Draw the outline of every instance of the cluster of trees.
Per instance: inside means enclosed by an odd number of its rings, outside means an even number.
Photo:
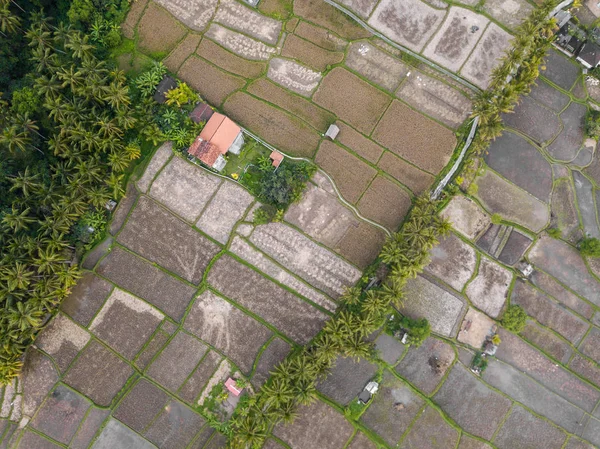
[[[90,234],[102,229],[107,217],[105,206],[108,200],[122,197],[127,170],[141,154],[141,147],[148,141],[156,142],[164,138],[149,112],[150,100],[134,100],[126,76],[99,57],[104,50],[98,48],[82,30],[64,22],[57,23],[40,13],[22,17],[4,0],[0,0],[0,32],[23,44],[19,51],[26,56],[29,73],[14,72],[4,83],[9,92],[0,96],[0,274],[0,383],[7,383],[18,373],[24,352],[46,320],[73,286],[80,274],[77,264],[77,248],[84,250]]]
[[[489,88],[478,95],[473,105],[473,116],[479,116],[479,127],[469,152],[479,155],[486,150],[492,140],[501,135],[504,129],[500,114],[513,112],[520,96],[528,94],[539,75],[540,67],[543,63],[543,59],[551,45],[557,25],[555,19],[550,17],[550,13],[558,4],[560,0],[544,0],[544,2],[527,17],[517,29],[516,35],[512,42],[512,46],[499,66],[493,71]]]
[[[342,305],[336,316],[329,321],[317,337],[306,347],[294,353],[275,369],[266,385],[255,395],[237,409],[229,429],[232,447],[238,449],[252,449],[261,447],[271,427],[280,421],[289,422],[295,418],[298,406],[309,404],[315,399],[317,381],[328,373],[337,357],[370,358],[374,355],[372,344],[366,340],[367,336],[380,327],[393,306],[402,303],[404,285],[409,279],[414,277],[429,263],[429,252],[438,242],[438,237],[450,231],[450,225],[437,214],[439,202],[423,197],[417,199],[408,219],[402,229],[388,240],[380,256],[382,262],[388,265],[390,270],[387,278],[380,287],[364,291],[359,287],[349,288],[342,297]]]

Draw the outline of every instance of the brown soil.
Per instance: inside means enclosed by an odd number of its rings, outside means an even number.
[[[320,108],[309,101],[292,94],[281,87],[265,79],[260,79],[250,85],[247,89],[248,92],[280,107],[304,120],[319,131],[323,133],[326,131],[329,124],[333,123],[335,117],[330,113]]]
[[[266,69],[266,63],[254,61],[249,61],[238,56],[230,52],[212,41],[208,39],[203,39],[196,51],[198,55],[227,71],[246,78],[258,78]]]
[[[343,37],[352,40],[371,36],[371,34],[351,19],[335,8],[319,0],[295,0],[294,5],[294,14],[303,17],[309,21],[333,31]]]
[[[342,148],[330,141],[323,141],[315,158],[315,162],[327,172],[334,180],[343,197],[351,203],[355,203],[371,181],[376,175],[376,170],[365,163]]]
[[[292,58],[319,71],[323,71],[327,69],[329,65],[337,64],[343,60],[344,54],[340,52],[330,52],[310,42],[300,38],[292,34],[287,36],[282,51],[282,56]]]
[[[144,51],[151,52],[167,52],[173,49],[175,46],[187,33],[184,27],[165,10],[153,3],[150,3],[138,24],[139,48]]]
[[[136,27],[148,3],[148,0],[136,0],[138,1],[131,2],[131,6],[124,23],[125,24],[132,29]]]
[[[298,156],[312,157],[317,148],[321,136],[306,124],[295,117],[245,93],[239,92],[231,96],[224,104],[225,113],[241,124],[262,137],[268,142],[282,150]]]
[[[369,187],[358,203],[358,210],[365,216],[385,226],[392,231],[396,230],[406,214],[411,204],[411,197],[402,188],[393,182],[388,180],[381,176],[378,176]]]
[[[215,106],[221,105],[227,96],[245,85],[245,81],[238,77],[227,73],[196,56],[191,56],[183,65],[177,74],[192,87],[198,91],[208,102]]]
[[[348,260],[362,269],[366,268],[378,255],[385,241],[385,235],[383,231],[361,221],[357,227],[351,226],[338,243],[336,250]]]
[[[294,34],[298,35],[298,36],[310,41],[318,46],[330,51],[343,51],[348,43],[328,30],[303,21],[295,28]]]
[[[200,35],[190,33],[169,55],[164,61],[165,66],[172,72],[177,72],[183,63],[196,49],[201,39]]]
[[[422,171],[398,157],[390,152],[386,152],[378,163],[378,166],[407,187],[417,196],[421,194],[431,186],[435,178],[429,174]]]
[[[339,128],[340,132],[336,138],[339,142],[370,162],[376,164],[384,150],[383,148],[358,132],[350,126],[344,123],[338,121],[336,124]]]
[[[324,78],[313,99],[316,103],[333,112],[341,119],[347,122],[360,131],[369,135],[392,100],[389,96],[370,85],[355,75],[342,68],[335,68]]]
[[[382,145],[421,168],[431,173],[437,173],[448,163],[456,145],[456,139],[453,132],[432,120],[427,118],[398,101],[394,101],[377,126],[373,134],[373,138]]]

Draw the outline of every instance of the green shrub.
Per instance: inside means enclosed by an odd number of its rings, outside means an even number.
[[[477,370],[478,370],[481,375],[484,372],[488,365],[488,362],[481,352],[477,352],[474,357],[471,363],[471,365],[472,369]]]
[[[552,238],[559,239],[562,235],[562,231],[558,228],[551,228],[547,230],[548,235],[552,237]]]
[[[517,305],[512,305],[507,308],[503,316],[501,323],[503,327],[512,332],[517,333],[521,332],[526,325],[527,315],[523,308]]]
[[[467,193],[468,194],[472,196],[476,195],[478,192],[478,184],[474,183],[476,182],[471,182],[466,191]]]
[[[388,319],[386,323],[385,330],[388,334],[393,335],[400,331],[406,331],[408,334],[408,344],[413,346],[418,347],[423,343],[423,341],[429,337],[431,330],[428,320],[424,318],[415,320],[408,317],[395,314],[392,318]]]
[[[586,237],[580,241],[579,245],[579,249],[580,253],[584,256],[596,258],[600,257],[600,240],[596,238],[592,237]]]
[[[307,182],[314,173],[316,169],[315,165],[305,162],[295,163],[284,161],[276,171],[271,164],[265,164],[259,161],[259,168],[260,170],[258,182],[248,185],[254,195],[262,202],[273,206],[279,210],[284,210],[292,203],[299,200]]]
[[[259,225],[266,224],[272,222],[277,212],[277,209],[270,205],[261,205],[258,209],[254,210],[253,219],[254,224]]]
[[[597,139],[600,135],[600,112],[592,110],[588,110],[586,117],[585,128],[585,132],[587,136],[593,138]]]
[[[135,85],[139,90],[143,97],[151,97],[155,92],[157,86],[162,79],[165,75],[167,71],[165,66],[161,63],[155,63],[152,68],[139,75],[135,80]]]
[[[502,221],[502,217],[500,214],[496,213],[492,215],[491,220],[492,223],[497,225],[501,223]]]

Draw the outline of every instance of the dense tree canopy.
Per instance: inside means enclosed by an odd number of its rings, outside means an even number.
[[[0,383],[10,380],[20,367],[22,354],[49,315],[67,294],[78,278],[77,258],[92,234],[102,227],[106,218],[105,205],[110,198],[117,199],[122,195],[126,169],[140,156],[140,135],[152,140],[161,138],[147,112],[149,100],[133,101],[125,75],[98,57],[102,51],[82,29],[36,14],[22,18],[10,3],[0,0],[0,38],[15,44],[6,48],[0,44],[1,52],[12,54],[2,62],[0,85],[8,91],[0,97],[0,339]],[[60,13],[60,5],[54,4],[54,10]],[[95,0],[84,3],[98,6]]]

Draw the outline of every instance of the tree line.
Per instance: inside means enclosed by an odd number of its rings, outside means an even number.
[[[21,51],[31,71],[24,74],[18,70],[3,79],[8,92],[0,97],[0,383],[8,383],[20,370],[23,353],[34,340],[39,330],[67,295],[80,276],[77,261],[83,250],[81,239],[103,225],[107,217],[105,206],[110,199],[118,200],[122,195],[127,170],[141,154],[142,146],[150,142],[156,143],[165,138],[153,119],[151,100],[133,92],[126,75],[102,58],[107,54],[82,28],[65,21],[57,22],[41,13],[25,14],[6,0],[0,0],[0,32],[22,43]]]

